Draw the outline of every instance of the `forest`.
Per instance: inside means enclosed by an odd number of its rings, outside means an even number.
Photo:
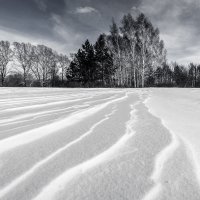
[[[44,45],[33,45],[29,43],[25,43],[15,42],[11,43],[7,41],[0,41],[0,86],[7,87],[98,87],[123,87],[132,88],[155,87],[200,87],[200,65],[192,63],[187,66],[182,66],[175,62],[169,64],[167,60],[167,51],[163,42],[160,38],[159,28],[155,28],[148,18],[143,14],[138,15],[135,19],[131,14],[124,15],[119,25],[113,20],[110,26],[109,34],[101,33],[93,45],[88,39],[82,45],[78,51],[69,56],[58,53],[52,49]]]

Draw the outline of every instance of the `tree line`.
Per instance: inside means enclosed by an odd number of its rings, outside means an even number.
[[[154,85],[156,86],[163,87],[200,87],[200,65],[199,65],[192,63],[191,63],[187,66],[180,65],[176,63],[172,63],[171,65],[164,64],[162,67],[158,67],[156,71],[155,72],[155,81]]]
[[[113,20],[108,34],[100,34],[96,42],[92,45],[88,39],[78,51],[69,58],[66,55],[60,54],[50,48],[43,45],[39,45],[35,46],[28,43],[21,43],[15,42],[11,44],[7,41],[0,41],[0,74],[1,86],[27,86],[50,87],[130,87],[138,88],[141,87],[151,87],[155,86],[162,87],[200,87],[200,65],[196,65],[192,63],[188,67],[181,66],[176,63],[167,64],[167,52],[165,48],[164,43],[160,38],[159,29],[154,27],[150,21],[142,12],[139,16],[135,18],[130,14],[124,15],[119,26]]]
[[[83,86],[98,86],[107,87],[111,86],[120,87],[144,87],[149,85],[152,81],[155,69],[160,66],[166,63],[166,51],[164,47],[164,43],[159,36],[159,30],[153,27],[152,23],[149,20],[144,14],[140,14],[135,20],[130,13],[123,17],[119,28],[113,19],[109,34],[101,34],[94,45],[93,45],[87,40],[78,51],[75,55],[70,65],[70,69],[69,80],[79,80]]]
[[[35,46],[29,43],[21,43],[15,42],[11,44],[7,41],[0,41],[0,74],[1,86],[30,86],[47,87],[62,86],[65,82],[66,72],[69,66],[70,60],[66,55],[60,54],[48,47],[43,45],[39,45]]]

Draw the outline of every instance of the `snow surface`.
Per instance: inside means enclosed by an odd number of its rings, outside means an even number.
[[[0,195],[0,200],[102,200],[155,200],[200,200],[200,122],[200,90],[196,89],[78,89],[30,88],[0,88]]]

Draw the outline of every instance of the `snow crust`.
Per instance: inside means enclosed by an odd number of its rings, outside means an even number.
[[[200,91],[196,89],[75,89],[25,88],[0,88],[0,174],[0,200],[94,200],[120,200],[124,199],[133,200],[200,200],[200,133]]]
[[[176,134],[187,146],[189,157],[193,163],[195,172],[197,177],[200,184],[200,122],[200,89],[165,89],[152,89],[151,93],[151,97],[145,102],[151,112],[158,117],[162,119],[167,128]]]

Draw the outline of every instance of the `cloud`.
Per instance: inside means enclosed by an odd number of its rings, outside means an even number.
[[[62,25],[62,21],[60,16],[54,13],[51,14],[51,19],[53,23],[57,24]]]
[[[137,7],[133,6],[131,9],[130,14],[131,12],[132,16],[136,18],[141,12]]]
[[[159,28],[161,33],[161,37],[165,42],[168,54],[169,61],[177,61],[182,64],[187,64],[191,62],[200,62],[198,55],[198,50],[200,47],[200,43],[198,37],[200,33],[200,28],[199,30],[200,23],[199,18],[200,6],[198,0],[173,0],[175,1],[167,0],[163,1],[157,0],[143,0],[138,8],[149,17],[153,24]]]
[[[0,30],[1,40],[9,41],[10,43],[15,42],[19,42],[30,43],[34,45],[42,44],[47,46],[53,49],[54,50],[58,51],[58,53],[65,53],[69,54],[71,52],[66,52],[66,48],[65,43],[64,45],[62,41],[58,41],[58,40],[43,36],[40,37],[29,34],[15,30],[11,29],[12,28],[7,28],[0,26]]]
[[[44,12],[47,10],[47,6],[45,1],[43,0],[34,0],[40,10]]]
[[[81,14],[94,13],[98,13],[98,10],[94,9],[96,8],[90,7],[78,7],[77,9],[76,7],[75,13]]]
[[[165,42],[168,53],[168,61],[177,61],[182,64],[186,64],[193,61],[200,63],[200,54],[199,56],[200,42],[199,38],[200,32],[200,7],[199,0],[124,0],[50,0],[13,0],[12,4],[7,0],[1,0],[0,13],[0,39],[21,41],[35,43],[42,43],[58,51],[69,53],[77,50],[87,38],[93,43],[101,32],[109,32],[109,27],[113,16],[118,24],[120,23],[121,17],[129,12],[135,16],[141,11],[148,16],[154,25],[160,29],[161,37]]]
[[[81,35],[81,34],[76,31],[71,27],[67,26],[64,19],[60,15],[53,13],[51,14],[52,28],[54,35],[62,41],[62,44],[58,44],[60,45],[59,50],[60,48],[60,52],[69,54],[71,53],[70,51],[76,52],[75,51],[77,50],[76,46],[79,46],[79,42],[80,44],[82,40]]]

